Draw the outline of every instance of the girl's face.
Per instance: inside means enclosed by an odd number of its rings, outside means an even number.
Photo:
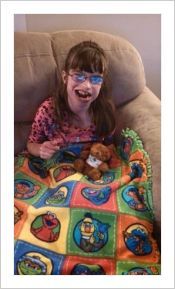
[[[63,82],[66,84],[67,88],[68,102],[71,109],[74,112],[78,111],[79,109],[83,109],[87,110],[92,102],[98,97],[101,87],[103,80],[103,75],[99,73],[92,73],[81,71],[70,69],[68,74],[64,71],[62,72]]]

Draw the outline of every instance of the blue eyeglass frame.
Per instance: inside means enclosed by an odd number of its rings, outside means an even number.
[[[69,74],[75,82],[82,83],[87,79],[89,79],[90,83],[94,85],[97,85],[95,84],[99,85],[103,83],[103,77],[99,75],[95,75],[87,76],[83,73],[81,73],[75,72],[77,73]]]

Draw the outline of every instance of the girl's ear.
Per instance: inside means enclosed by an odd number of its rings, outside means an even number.
[[[62,79],[64,84],[68,83],[67,82],[67,74],[63,69],[62,74]]]

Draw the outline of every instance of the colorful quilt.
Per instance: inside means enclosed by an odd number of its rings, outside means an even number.
[[[111,169],[102,176],[100,180],[95,181],[75,171],[73,167],[73,161],[80,154],[83,144],[72,144],[56,153],[50,162],[24,153],[20,154],[15,160],[14,225],[15,246],[14,257],[14,274],[21,275],[78,275],[82,274],[91,275],[126,275],[130,274],[139,275],[147,275],[160,274],[160,254],[155,240],[153,236],[153,224],[154,216],[153,212],[152,195],[151,167],[149,157],[145,151],[138,135],[133,130],[127,129],[122,131],[120,145],[112,148]]]

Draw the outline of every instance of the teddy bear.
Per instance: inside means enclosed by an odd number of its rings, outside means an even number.
[[[80,156],[79,158],[74,161],[74,166],[75,170],[89,177],[95,181],[99,180],[104,172],[108,171],[110,167],[109,166],[109,161],[111,157],[111,153],[110,149],[106,146],[100,143],[92,143],[90,147],[86,147],[81,151]]]

